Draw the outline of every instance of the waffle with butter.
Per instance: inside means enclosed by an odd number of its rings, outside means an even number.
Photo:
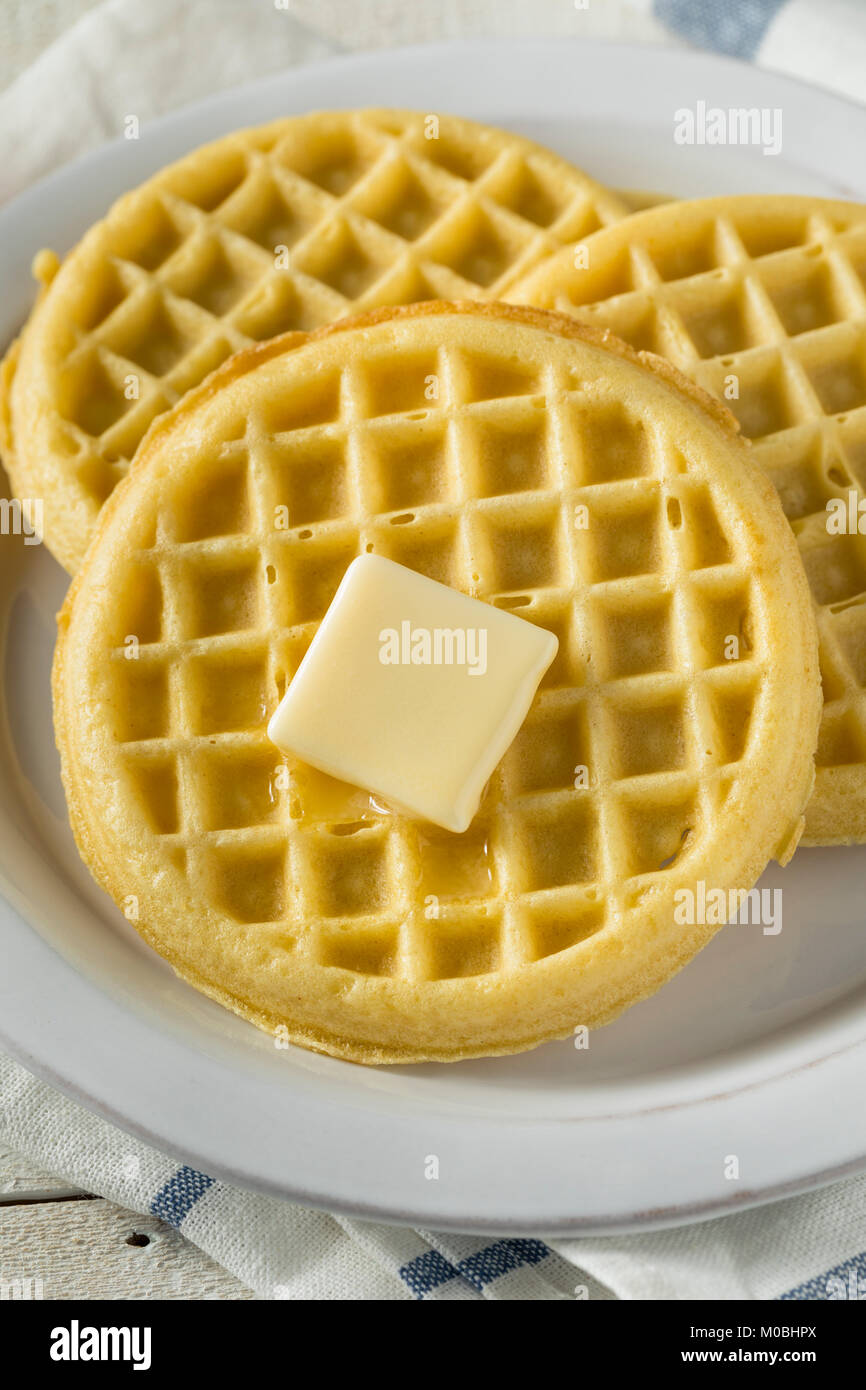
[[[585,242],[586,266],[571,251],[552,256],[508,297],[575,315],[587,323],[608,326],[633,345],[659,353],[730,406],[752,444],[752,456],[773,480],[800,547],[817,609],[825,713],[818,747],[816,788],[808,809],[803,843],[866,842],[866,206],[796,196],[741,196],[668,204],[629,219],[627,232],[603,231]]]
[[[784,861],[795,849],[812,780],[820,701],[815,624],[797,548],[770,483],[751,463],[730,414],[667,366],[565,317],[504,305],[434,303],[376,312],[308,334],[291,334],[240,353],[156,423],[110,501],[62,611],[54,674],[56,731],[72,824],[85,862],[146,938],[193,985],[260,1026],[311,1049],[374,1064],[514,1052],[610,1019],[674,975],[718,929],[714,922],[677,925],[678,892],[749,890],[772,856]],[[406,818],[278,753],[265,729],[354,555],[375,552],[551,630],[560,643],[522,728],[494,774],[470,830],[458,835]]]
[[[628,206],[575,167],[525,138],[459,118],[394,110],[317,112],[238,132],[198,149],[121,198],[58,267],[57,257],[42,252],[34,268],[45,284],[38,304],[0,374],[0,450],[18,497],[44,499],[44,541],[71,573],[79,565],[101,506],[123,473],[150,422],[239,348],[291,329],[307,330],[373,306],[437,299],[496,298],[525,270],[553,249],[628,214]]]

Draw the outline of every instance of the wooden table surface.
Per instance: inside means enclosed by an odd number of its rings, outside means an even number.
[[[40,1289],[44,1299],[199,1300],[253,1300],[256,1295],[166,1224],[151,1216],[141,1216],[65,1183],[39,1170],[25,1158],[0,1146],[0,1300],[16,1296],[20,1287]]]

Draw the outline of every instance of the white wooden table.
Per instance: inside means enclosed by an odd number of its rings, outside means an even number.
[[[47,1299],[198,1300],[248,1300],[256,1295],[156,1217],[138,1215],[74,1187],[37,1169],[30,1161],[0,1146],[0,1297],[11,1297],[21,1286],[41,1288],[42,1297]]]

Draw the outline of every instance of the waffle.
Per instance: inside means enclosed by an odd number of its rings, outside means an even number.
[[[18,496],[44,498],[45,543],[71,573],[83,556],[101,506],[121,476],[151,421],[235,351],[290,329],[308,330],[365,308],[433,299],[498,298],[525,270],[552,250],[627,214],[627,205],[571,165],[522,137],[460,119],[390,109],[314,113],[239,132],[197,150],[120,199],[63,262],[43,252],[33,267],[44,284],[39,304],[0,374],[0,450]]]
[[[738,380],[739,398],[726,401],[752,444],[752,456],[770,475],[799,544],[816,607],[825,706],[817,757],[816,788],[807,811],[804,844],[866,842],[866,535],[827,533],[829,500],[866,497],[866,206],[808,198],[741,196],[670,204],[629,219],[627,231],[603,231],[586,242],[590,268],[575,270],[573,252],[553,256],[519,285],[513,295],[518,301],[572,313],[587,323],[608,326],[634,346],[658,352],[710,392],[724,398],[731,376]]]
[[[672,201],[671,195],[640,189],[625,189],[619,191],[619,196],[627,206],[630,212],[634,213]]]
[[[515,1051],[608,1020],[672,976],[718,928],[674,924],[675,893],[698,883],[748,889],[771,858],[793,853],[811,786],[819,710],[816,638],[803,567],[771,485],[749,462],[728,413],[663,363],[651,371],[625,345],[556,314],[468,302],[383,310],[306,335],[291,334],[238,355],[152,428],[124,485],[114,493],[62,612],[54,675],[56,730],[72,824],[85,862],[147,940],[198,988],[282,1039],[365,1063],[441,1060]],[[522,728],[494,774],[470,829],[459,836],[387,811],[366,795],[278,755],[265,729],[354,555],[376,552],[549,629],[560,642]]]

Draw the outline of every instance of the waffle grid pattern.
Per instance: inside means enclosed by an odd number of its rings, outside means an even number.
[[[560,274],[542,270],[517,289],[516,298],[602,322],[634,346],[661,354],[712,393],[723,398],[729,376],[739,379],[739,398],[726,400],[778,491],[798,542],[816,605],[825,706],[816,761],[818,768],[866,768],[866,534],[828,534],[826,504],[835,497],[846,503],[852,490],[866,513],[866,210],[856,206],[809,213],[789,202],[774,216],[771,198],[759,209],[746,199],[740,212],[703,213],[699,203],[684,232],[682,207],[670,219],[670,235],[665,237],[666,208],[634,234],[629,249],[607,257],[597,238],[591,273],[572,272],[559,257]],[[847,831],[843,810],[836,825],[841,839]]]
[[[199,473],[201,494],[165,494],[152,543],[131,556],[139,607],[118,609],[112,663],[116,749],[149,823],[190,877],[194,890],[230,919],[256,925],[269,949],[303,951],[317,964],[415,982],[483,975],[567,950],[621,919],[708,834],[737,775],[762,681],[760,598],[708,486],[692,475],[661,420],[650,427],[605,394],[604,383],[578,381],[560,365],[532,369],[453,348],[429,348],[394,369],[386,355],[306,379],[237,423],[236,435]],[[287,790],[278,788],[279,756],[264,731],[351,558],[371,549],[556,631],[562,644],[523,729],[497,771],[471,830],[461,838],[347,801],[343,815],[316,799],[304,767],[288,764]],[[137,660],[128,660],[123,640],[132,633],[142,642]],[[588,768],[589,786],[574,787],[576,768]],[[734,660],[724,646],[733,634],[741,645]],[[429,917],[429,894],[439,899],[439,918]],[[431,377],[438,382],[438,400],[427,400]],[[288,507],[288,528],[273,522]]]
[[[307,330],[365,308],[433,299],[497,298],[527,268],[550,251],[625,214],[621,201],[555,157],[519,138],[453,118],[441,117],[438,138],[426,139],[424,118],[413,113],[365,111],[289,119],[206,147],[122,200],[106,220],[107,237],[82,266],[78,322],[57,324],[71,339],[58,384],[58,453],[73,469],[79,486],[98,508],[111,493],[151,421],[238,349],[291,329]]]

